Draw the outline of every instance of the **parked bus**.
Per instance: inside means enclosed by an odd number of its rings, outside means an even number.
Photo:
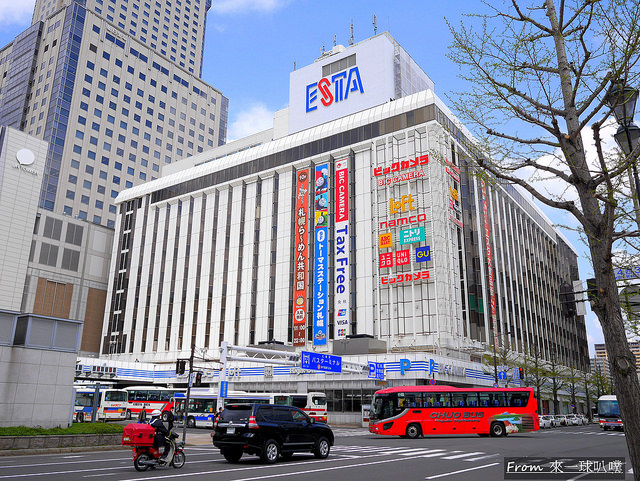
[[[533,431],[539,429],[536,401],[533,388],[458,388],[447,386],[403,386],[384,389],[376,392],[372,401],[369,422],[369,432],[382,435],[394,435],[414,439],[422,435],[463,434],[477,434],[481,436],[505,436],[512,433]]]
[[[99,394],[97,414],[97,420],[101,420],[124,419],[127,408],[127,392],[123,390],[110,388],[106,386],[101,386],[99,390]],[[91,421],[93,413],[93,402],[96,390],[94,385],[74,385],[75,396],[73,420],[77,422]]]
[[[128,401],[126,413],[126,419],[140,416],[141,411],[144,411],[143,417],[148,416],[153,410],[158,409],[163,412],[162,417],[163,421],[167,422],[169,413],[173,408],[173,398],[175,394],[180,392],[184,393],[185,390],[174,389],[156,386],[132,386],[125,388],[128,394]]]
[[[302,393],[249,393],[241,391],[230,391],[224,401],[224,405],[231,404],[257,403],[287,405],[298,407],[304,411],[311,417],[322,422],[327,422],[327,412],[326,395],[320,392]],[[187,420],[187,427],[212,427],[216,411],[218,388],[193,388],[190,393],[189,406]],[[185,393],[176,393],[174,400],[178,420],[181,420],[184,411]]]
[[[620,415],[619,407],[616,395],[603,395],[598,398],[598,414],[600,427],[604,430],[609,430],[610,428],[624,430],[624,425]]]

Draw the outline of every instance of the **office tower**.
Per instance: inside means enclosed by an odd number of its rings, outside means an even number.
[[[33,24],[0,50],[0,126],[8,126],[49,143],[41,170],[38,174],[39,192],[37,203],[39,210],[30,218],[32,238],[24,241],[29,255],[25,278],[17,283],[24,288],[19,306],[20,312],[85,321],[82,351],[97,352],[107,285],[107,276],[117,210],[113,202],[121,190],[155,179],[164,165],[224,144],[226,140],[228,101],[220,92],[200,79],[206,13],[211,3],[189,0],[156,2],[112,0],[37,0],[34,10]]]
[[[225,143],[228,101],[221,93],[152,47],[148,39],[139,34],[133,36],[96,12],[74,1],[67,1],[63,7],[33,25],[0,51],[0,125],[11,126],[50,143],[39,205],[44,209],[113,227],[115,216],[113,200],[121,190],[157,177],[162,165]],[[35,12],[50,13],[44,2],[38,2]],[[119,2],[121,9],[128,2]]]

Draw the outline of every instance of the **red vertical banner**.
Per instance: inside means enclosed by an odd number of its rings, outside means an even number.
[[[296,204],[294,240],[295,253],[294,280],[293,337],[293,346],[306,346],[307,312],[308,256],[309,198],[309,169],[297,171],[296,178]]]
[[[486,254],[488,266],[489,291],[490,295],[491,314],[494,342],[494,348],[498,350],[498,334],[496,310],[496,303],[494,278],[492,252],[490,238],[490,234],[488,210],[485,182],[481,180],[482,199],[484,224],[484,230],[486,249]]]

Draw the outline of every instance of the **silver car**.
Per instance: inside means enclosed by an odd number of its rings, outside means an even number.
[[[546,415],[543,415],[539,416],[539,423],[540,429],[545,429],[553,427],[552,416]]]

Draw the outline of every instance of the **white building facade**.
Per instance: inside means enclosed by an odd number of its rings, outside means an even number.
[[[351,355],[359,362],[385,362],[388,383],[423,383],[433,378],[460,385],[493,383],[480,362],[482,354],[491,344],[522,352],[535,344],[546,359],[553,353],[564,361],[588,365],[584,318],[561,308],[560,284],[578,279],[576,254],[548,220],[513,187],[480,182],[464,149],[471,137],[434,93],[432,83],[387,33],[347,48],[337,50],[308,68],[321,69],[318,77],[301,70],[293,74],[288,115],[277,114],[274,129],[262,137],[271,140],[233,154],[231,145],[184,160],[161,178],[122,192],[116,200],[119,205],[101,352],[114,360],[165,363],[188,357],[192,345],[216,355],[222,341],[243,346],[275,341],[302,350]],[[354,389],[363,400],[375,390],[375,382],[353,376],[338,382],[317,374],[276,367],[268,374],[257,368],[237,372],[236,388],[254,388],[257,381],[291,383],[301,389]],[[347,109],[353,99],[354,110],[333,119],[332,104]],[[387,89],[375,85],[390,71],[397,73]],[[367,60],[372,51],[384,53],[372,71]],[[416,91],[397,89],[411,73]],[[318,117],[302,130],[298,129],[305,112]],[[217,382],[214,371],[204,382]]]

